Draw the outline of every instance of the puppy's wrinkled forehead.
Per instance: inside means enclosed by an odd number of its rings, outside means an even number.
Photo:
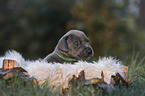
[[[77,37],[83,40],[84,41],[89,41],[89,39],[84,33],[84,32],[77,30],[72,30],[68,31],[65,35],[66,36],[72,35],[76,37],[75,38]]]

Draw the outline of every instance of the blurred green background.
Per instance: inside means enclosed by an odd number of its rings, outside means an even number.
[[[4,53],[8,50],[14,49],[22,54],[24,58],[29,59],[33,59],[44,58],[45,56],[53,51],[59,39],[68,31],[72,29],[76,29],[84,31],[89,38],[90,38],[90,42],[95,52],[94,58],[98,59],[100,55],[101,56],[113,56],[119,59],[124,60],[128,59],[132,57],[133,52],[140,52],[142,57],[145,53],[144,49],[145,49],[145,7],[145,0],[1,0],[0,3],[0,55],[4,55]]]

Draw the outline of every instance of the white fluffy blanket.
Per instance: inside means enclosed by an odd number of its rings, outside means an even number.
[[[63,73],[63,79],[64,79],[63,83],[63,87],[66,88],[68,87],[68,83],[71,78],[72,80],[72,75],[74,75],[78,76],[79,72],[83,70],[85,71],[85,75],[86,79],[97,78],[101,78],[101,71],[103,71],[104,75],[104,79],[109,85],[110,83],[111,75],[115,75],[116,73],[120,73],[123,77],[124,79],[125,77],[125,75],[123,70],[119,68],[123,66],[120,61],[117,60],[112,57],[106,58],[108,57],[101,58],[97,61],[92,61],[94,62],[90,63],[83,61],[79,61],[74,64],[64,63],[65,64],[55,63],[54,64],[52,63],[42,62],[38,60],[33,61],[25,60],[22,56],[22,55],[15,51],[8,51],[4,56],[0,57],[0,67],[2,67],[3,61],[5,59],[9,59],[16,60],[17,64],[17,66],[19,66],[27,70],[29,75],[35,77],[38,81],[41,86],[46,80],[47,80],[47,84],[54,87],[54,86],[57,87],[62,86],[62,81],[60,69],[62,69]],[[50,79],[48,80],[46,79]]]

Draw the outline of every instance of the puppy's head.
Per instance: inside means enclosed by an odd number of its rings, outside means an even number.
[[[92,48],[89,43],[89,38],[81,31],[75,30],[71,30],[65,34],[59,41],[57,46],[56,47],[55,51],[59,52],[59,54],[63,55],[65,57],[70,58],[74,58],[78,60],[87,60],[93,56],[94,54],[94,52]]]

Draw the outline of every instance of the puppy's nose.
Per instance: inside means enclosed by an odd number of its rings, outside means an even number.
[[[90,55],[92,53],[92,49],[88,47],[87,50],[87,51]]]
[[[91,54],[92,54],[92,52],[91,48],[89,48],[88,53]]]

